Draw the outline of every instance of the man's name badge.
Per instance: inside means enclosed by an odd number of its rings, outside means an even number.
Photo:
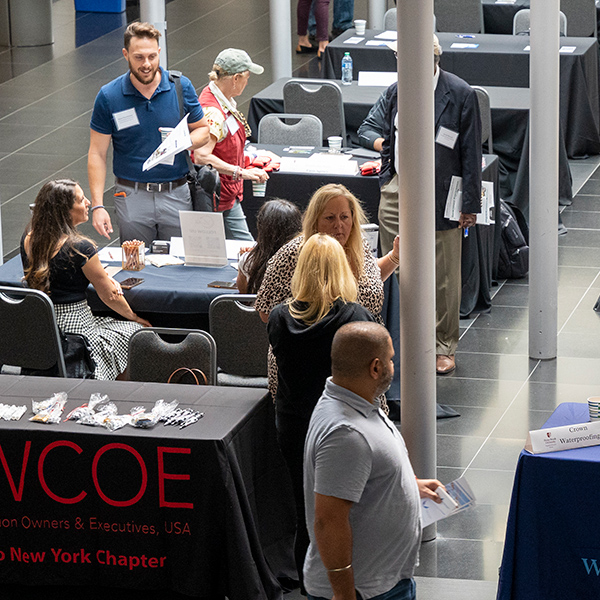
[[[113,117],[115,122],[116,127],[118,131],[129,128],[134,126],[139,125],[139,121],[136,112],[134,108],[133,108],[113,113]]]
[[[450,149],[454,149],[459,134],[445,127],[441,126],[438,131],[435,142]]]

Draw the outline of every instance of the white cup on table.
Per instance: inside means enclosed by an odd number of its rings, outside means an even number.
[[[341,136],[330,136],[326,139],[328,140],[329,150],[330,153],[341,153],[342,143],[343,140]]]
[[[363,35],[365,34],[366,24],[366,20],[361,19],[357,19],[353,21],[355,26],[355,31],[357,35]]]

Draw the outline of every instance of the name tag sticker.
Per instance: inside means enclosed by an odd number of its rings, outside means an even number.
[[[239,128],[239,124],[235,117],[233,115],[229,115],[226,120],[225,123],[229,132],[232,134],[230,135],[235,135],[235,134]]]
[[[133,108],[113,113],[113,117],[115,122],[116,127],[118,131],[138,125],[139,125],[139,121],[136,112],[134,108]]]
[[[436,139],[436,143],[440,144],[450,149],[454,149],[457,140],[459,135],[458,133],[451,130],[442,126],[439,128],[438,133]]]

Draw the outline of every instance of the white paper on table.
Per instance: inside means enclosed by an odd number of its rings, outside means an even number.
[[[107,247],[109,246],[99,249],[98,254],[99,258],[101,262],[114,262],[116,261],[121,262],[122,258],[122,251],[120,247]]]
[[[212,267],[222,267],[228,264],[226,249],[223,213],[219,212],[179,211],[179,214],[185,254],[185,264],[190,265]]]
[[[156,267],[160,267],[172,265],[180,265],[185,264],[183,260],[177,257],[170,254],[151,254],[146,257],[147,262]]]
[[[459,221],[462,207],[462,177],[452,176],[447,198],[444,215],[444,218],[455,221]]]
[[[450,47],[453,49],[474,49],[478,48],[479,44],[470,43],[466,43],[454,42],[456,43],[452,43]]]
[[[192,146],[188,124],[188,116],[187,113],[184,117],[174,129],[143,164],[143,171],[146,171],[159,164],[168,162],[170,158],[174,156],[178,153],[186,150]]]
[[[364,44],[367,46],[386,46],[389,44],[385,41],[379,40],[369,40]]]
[[[230,260],[237,260],[241,249],[244,248],[252,248],[256,243],[255,241],[243,240],[235,240],[225,239],[227,258]]]
[[[174,256],[181,257],[185,255],[183,243],[183,237],[171,237],[170,242],[170,254]]]
[[[354,36],[349,38],[342,43],[347,44],[357,44],[361,42],[366,38],[362,37]]]
[[[528,52],[530,52],[530,45],[527,45],[523,50],[523,51]]]
[[[341,154],[317,153],[308,158],[290,157],[282,157],[280,165],[280,171],[290,173],[327,173],[337,175],[355,175],[358,171],[358,164],[356,160],[350,160],[352,155]]]
[[[577,47],[575,46],[561,46],[559,50],[559,53],[563,53],[565,54],[570,53],[574,53]]]
[[[481,204],[481,212],[477,215],[477,219],[476,223],[479,225],[490,225],[495,223],[494,216],[494,186],[493,182],[486,181],[482,181]]]
[[[376,39],[397,40],[397,31],[387,30],[374,36],[375,40]]]
[[[358,86],[388,87],[397,80],[397,72],[359,71],[358,76]]]
[[[513,4],[517,1],[515,0],[496,0],[495,3],[496,4]]]

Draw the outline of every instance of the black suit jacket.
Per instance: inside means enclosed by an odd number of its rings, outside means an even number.
[[[476,92],[464,81],[455,75],[441,70],[435,93],[435,132],[436,140],[441,126],[459,134],[452,149],[435,142],[435,175],[436,231],[457,228],[458,224],[443,217],[452,175],[463,177],[462,213],[481,213],[481,175],[482,171],[481,122],[479,107]],[[386,116],[383,133],[382,166],[380,177],[381,186],[390,181],[395,173],[396,130],[394,123],[397,111],[397,83],[393,83],[386,92]]]

